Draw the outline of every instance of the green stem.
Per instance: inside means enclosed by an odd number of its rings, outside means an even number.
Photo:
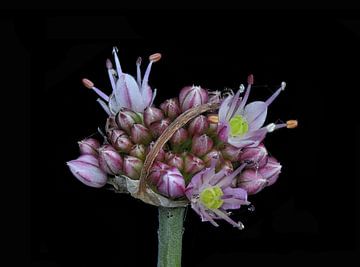
[[[181,265],[182,243],[184,214],[185,208],[171,208],[159,207],[159,218],[158,241],[158,267],[180,267]]]

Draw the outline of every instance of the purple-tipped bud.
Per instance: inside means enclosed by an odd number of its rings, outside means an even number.
[[[158,161],[155,161],[152,166],[150,170],[150,172],[148,178],[151,183],[156,186],[159,182],[161,177],[165,174],[166,170],[170,169],[170,165],[169,167],[168,165]]]
[[[162,149],[160,149],[155,159],[157,161],[163,162],[165,159],[165,151]],[[146,151],[146,154],[148,154],[151,150],[153,147],[155,143],[156,142],[151,142],[148,147]]]
[[[113,116],[111,116],[107,118],[105,126],[105,130],[107,135],[110,136],[112,130],[117,130],[118,128],[118,126],[115,120],[115,117]]]
[[[96,156],[98,155],[98,151],[97,150],[100,146],[100,144],[96,139],[92,138],[88,138],[78,142],[80,151],[80,154],[84,155],[85,154],[90,154]]]
[[[203,156],[210,151],[213,147],[213,141],[210,137],[205,134],[199,136],[197,135],[195,135],[192,139],[192,145],[191,152],[197,156],[201,157]]]
[[[265,187],[267,186],[268,182],[260,173],[260,172],[254,169],[246,169],[241,173],[237,179],[237,183],[238,187],[242,188],[247,191],[249,195],[255,194],[259,192]]]
[[[189,109],[206,103],[208,102],[208,91],[204,89],[199,86],[188,86],[183,88],[180,92],[179,97],[179,101],[182,112],[184,112]]]
[[[77,159],[67,162],[69,168],[72,173],[76,178],[87,186],[99,188],[104,186],[107,181],[107,176],[104,171],[100,169],[99,165],[98,160],[95,156],[87,154],[81,156]]]
[[[248,167],[255,167],[259,168],[263,167],[266,163],[268,159],[268,153],[264,145],[260,144],[259,146],[255,147],[251,147],[243,149],[241,155],[240,153],[239,161],[248,163]]]
[[[188,127],[188,131],[190,135],[191,136],[195,135],[199,135],[203,134],[207,131],[209,127],[209,123],[207,117],[203,115],[199,115],[201,116],[198,116],[190,122]]]
[[[181,113],[180,105],[178,99],[176,98],[172,98],[167,100],[160,105],[160,107],[164,112],[166,117],[170,118],[172,120],[179,116]]]
[[[129,134],[130,134],[132,125],[136,123],[141,123],[141,117],[136,113],[135,112],[124,108],[118,112],[115,119],[117,124],[119,128],[125,131]]]
[[[113,130],[111,133],[110,137],[110,141],[114,148],[119,151],[122,152],[128,153],[131,149],[133,145],[133,144],[130,139],[123,130]]]
[[[185,173],[190,174],[194,174],[200,171],[201,170],[205,167],[204,161],[197,157],[191,154],[187,154],[184,158],[184,169]]]
[[[233,162],[239,161],[240,156],[241,152],[241,149],[235,147],[231,145],[226,143],[224,148],[221,151],[222,154],[224,158],[225,159],[229,160]]]
[[[171,122],[169,118],[165,118],[160,121],[152,123],[150,126],[150,130],[153,136],[154,137],[156,138],[160,136],[170,124]]]
[[[131,156],[126,156],[124,157],[123,166],[123,171],[125,175],[133,179],[138,179],[140,178],[141,170],[143,166],[143,162],[139,159],[135,157]]]
[[[188,138],[188,133],[184,128],[180,128],[174,133],[170,140],[169,140],[172,145],[176,146],[180,145],[185,142]]]
[[[120,173],[122,169],[123,161],[123,160],[119,153],[110,145],[105,145],[99,148],[99,165],[101,169],[107,173],[112,175],[116,175]]]
[[[134,124],[131,129],[131,138],[134,143],[138,144],[142,144],[146,145],[150,143],[152,140],[152,136],[149,129],[144,126],[140,124]]]
[[[205,164],[206,167],[210,167],[213,160],[216,159],[217,161],[216,168],[220,168],[220,167],[224,160],[220,151],[214,149],[210,151],[203,157],[203,160]]]
[[[156,122],[161,120],[164,118],[164,114],[163,111],[157,108],[153,107],[147,107],[144,112],[144,121],[145,125],[149,127],[153,122]]]
[[[164,173],[160,178],[157,185],[158,192],[170,198],[176,198],[184,196],[185,192],[185,183],[184,179],[182,175],[178,169],[174,167],[170,167],[172,168],[166,169]]]
[[[183,157],[177,154],[171,152],[167,152],[165,155],[165,159],[166,163],[170,166],[175,167],[180,170],[180,171],[184,169],[184,161]]]
[[[266,165],[259,169],[258,171],[263,177],[263,178],[267,180],[267,186],[269,186],[275,183],[278,178],[281,171],[282,166],[281,165],[274,157],[269,157],[267,161]]]

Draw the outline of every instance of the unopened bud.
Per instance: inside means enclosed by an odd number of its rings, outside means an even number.
[[[195,135],[192,139],[192,146],[191,150],[193,154],[200,157],[204,156],[207,153],[213,148],[213,141],[210,137],[205,134],[201,135]]]
[[[100,146],[100,144],[96,139],[92,138],[88,138],[78,142],[80,151],[80,154],[90,154],[96,156],[98,155],[98,151],[97,150]]]
[[[160,107],[164,112],[165,116],[173,120],[181,114],[181,111],[179,102],[177,98],[172,98],[167,100],[160,105]]]
[[[162,120],[164,117],[163,111],[157,108],[153,107],[147,107],[144,112],[144,121],[145,125],[149,127],[153,122],[156,122]]]
[[[99,149],[99,165],[101,169],[107,173],[112,175],[116,175],[120,173],[122,169],[123,161],[123,160],[119,153],[110,145],[105,145],[100,148]]]
[[[184,112],[187,110],[200,105],[204,104],[208,102],[208,91],[204,89],[199,86],[188,86],[183,88],[180,92],[179,97],[179,101],[182,112]]]
[[[199,115],[190,122],[188,127],[188,131],[190,135],[190,136],[197,135],[201,135],[205,133],[208,130],[209,124],[207,119],[208,118],[203,115]]]
[[[126,156],[124,157],[123,166],[123,171],[125,175],[133,179],[138,179],[140,178],[141,170],[143,166],[143,162],[139,159],[135,157],[131,156]]]
[[[147,145],[151,142],[152,138],[152,136],[149,129],[144,126],[140,124],[134,124],[131,129],[131,137],[132,141],[136,144],[142,144]]]

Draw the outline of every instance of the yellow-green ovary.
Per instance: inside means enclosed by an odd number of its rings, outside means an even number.
[[[217,186],[213,186],[215,187],[209,187],[203,190],[200,194],[200,200],[205,207],[209,209],[217,209],[221,207],[224,201],[221,198],[222,195],[223,197],[223,192],[221,188]]]
[[[246,120],[243,116],[239,115],[236,115],[232,118],[231,118],[229,122],[230,126],[230,134],[233,136],[241,136],[248,132],[248,124]]]

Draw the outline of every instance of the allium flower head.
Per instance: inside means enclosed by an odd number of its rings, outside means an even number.
[[[241,205],[248,205],[247,196],[246,191],[240,188],[232,188],[231,185],[233,180],[241,171],[246,165],[242,165],[229,175],[225,168],[216,173],[215,170],[215,160],[211,167],[205,169],[194,176],[186,189],[185,194],[191,203],[191,207],[201,216],[202,220],[211,222],[214,226],[218,226],[214,219],[222,219],[228,222],[235,227],[243,230],[244,225],[240,222],[237,223],[228,216],[227,209],[239,209]]]

